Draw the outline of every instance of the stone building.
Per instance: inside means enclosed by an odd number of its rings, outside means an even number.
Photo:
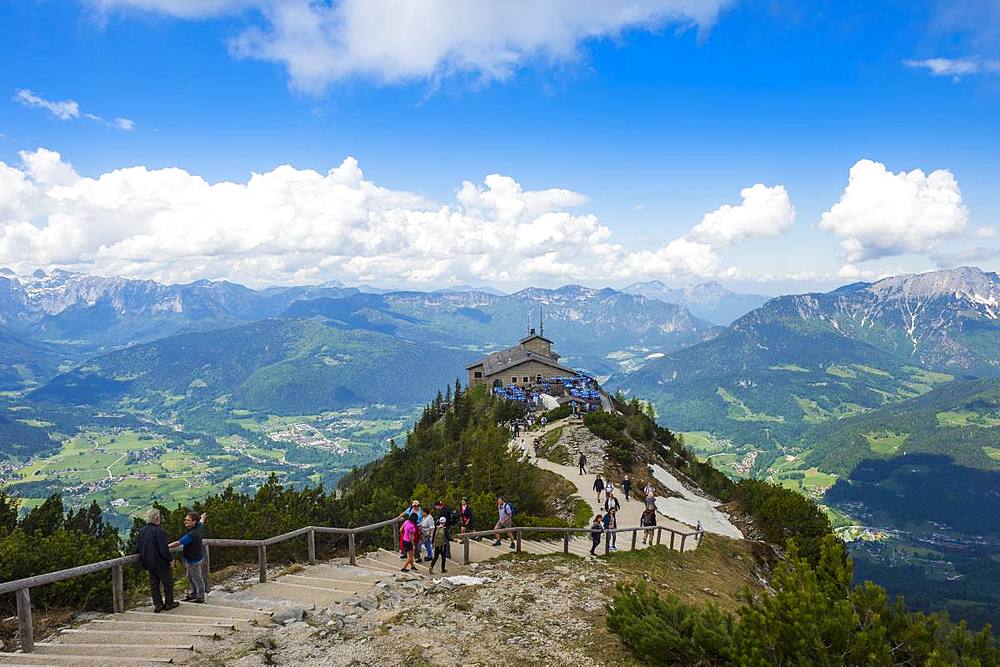
[[[562,377],[575,375],[576,371],[558,363],[559,355],[552,350],[552,341],[531,329],[528,335],[515,346],[492,353],[485,358],[467,367],[468,373],[468,385],[506,386],[510,385],[525,386],[537,383],[546,378]]]

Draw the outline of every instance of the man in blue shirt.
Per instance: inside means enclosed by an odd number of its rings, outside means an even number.
[[[204,559],[203,543],[205,514],[200,515],[196,512],[188,512],[184,520],[184,525],[187,531],[179,540],[171,544],[170,548],[182,547],[182,555],[186,568],[186,572],[190,590],[188,595],[181,600],[187,602],[203,603],[206,589],[202,564]]]

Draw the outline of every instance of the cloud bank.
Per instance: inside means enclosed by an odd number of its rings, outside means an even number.
[[[570,211],[588,202],[582,194],[564,189],[525,190],[515,179],[494,173],[479,183],[463,182],[450,203],[433,202],[413,193],[385,188],[367,180],[353,157],[325,173],[284,166],[252,176],[245,182],[212,183],[178,168],[151,170],[141,166],[115,170],[93,178],[81,176],[55,151],[22,152],[20,167],[0,163],[0,264],[24,273],[40,265],[177,282],[206,278],[234,280],[252,285],[315,282],[336,278],[349,282],[440,284],[464,282],[596,282],[655,277],[714,277],[725,273],[717,249],[751,236],[773,236],[788,227],[792,210],[783,186],[744,188],[743,203],[713,211],[691,233],[659,247],[633,252],[614,242],[611,230],[591,214]]]
[[[888,171],[884,164],[868,160],[860,160],[851,168],[847,185],[838,202],[821,216],[819,227],[842,239],[841,244],[847,263],[851,263],[908,253],[931,253],[937,243],[964,235],[968,226],[968,212],[963,202],[959,185],[949,170],[936,170],[926,175],[920,169],[895,173]]]
[[[454,75],[469,75],[482,82],[505,80],[528,60],[568,61],[578,57],[581,44],[589,40],[615,37],[629,30],[657,30],[665,26],[704,29],[712,25],[728,0],[621,0],[613,3],[596,0],[568,0],[487,2],[438,0],[341,0],[329,3],[306,0],[89,0],[101,13],[122,8],[185,19],[194,19],[238,15],[251,23],[229,43],[234,56],[277,62],[287,69],[294,88],[320,94],[329,84],[359,75],[384,83],[442,78]]]

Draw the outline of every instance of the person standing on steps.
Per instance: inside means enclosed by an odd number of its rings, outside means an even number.
[[[446,518],[443,516],[438,519],[438,524],[433,530],[432,540],[434,549],[434,554],[429,567],[429,571],[431,574],[440,556],[441,562],[441,572],[446,573],[447,548],[446,550],[447,540],[446,536],[447,522]]]
[[[403,511],[396,519],[408,519],[410,516],[416,514],[418,522],[423,520],[423,512],[421,509],[419,500],[413,500],[410,507]],[[403,545],[403,541],[402,530],[400,533],[400,542],[399,546],[400,550],[400,559],[406,559],[407,557]]]
[[[430,561],[433,557],[432,539],[432,535],[435,528],[435,520],[431,512],[427,511],[420,522],[420,541],[424,546],[426,553],[426,560]],[[418,547],[416,550],[417,552],[416,562],[422,562]]]
[[[417,517],[415,513],[407,517],[407,519],[403,522],[401,532],[403,548],[405,555],[405,561],[401,571],[405,572],[415,570],[414,559],[414,553],[417,547],[417,537],[419,533]]]
[[[438,513],[439,518],[443,517],[446,521],[445,526],[445,549],[447,557],[451,558],[450,548],[453,526],[456,522],[455,512],[442,501],[438,499],[435,503],[435,509]]]
[[[647,507],[643,512],[640,518],[640,526],[645,527],[643,538],[643,544],[654,545],[654,529],[657,524],[656,519],[656,511]]]
[[[599,505],[601,501],[601,495],[605,489],[605,483],[600,473],[597,473],[595,481],[593,487],[597,494],[597,501]]]
[[[617,551],[616,542],[617,533],[615,532],[617,528],[617,522],[616,517],[617,509],[613,507],[605,514],[603,521],[605,530],[610,532],[610,551]]]
[[[587,474],[586,467],[587,459],[584,453],[581,451],[578,462],[579,468],[579,473],[581,476]]]
[[[171,570],[172,558],[164,530],[160,527],[161,517],[159,510],[151,508],[146,515],[147,523],[139,532],[135,553],[139,555],[139,563],[148,572],[151,595],[154,607],[154,613],[177,608],[180,604],[174,601],[174,584]]]
[[[184,519],[184,525],[187,531],[180,539],[168,545],[169,550],[182,546],[182,558],[185,564],[187,578],[189,586],[189,593],[181,600],[187,602],[204,603],[206,588],[202,564],[204,559],[203,549],[204,525],[206,514],[199,514],[193,511],[187,513]]]
[[[592,546],[590,552],[591,555],[596,555],[595,552],[601,541],[601,535],[604,529],[604,524],[602,514],[596,514],[591,527],[591,532]]]
[[[459,512],[460,530],[462,534],[473,531],[473,514],[470,506],[469,506],[467,497],[462,497],[461,504]]]
[[[510,548],[515,549],[516,545],[511,528],[512,528],[512,519],[514,512],[512,504],[506,501],[502,496],[498,496],[497,500],[498,516],[498,521],[495,527],[495,539],[492,546],[500,546],[501,542],[500,533],[505,530],[510,541]]]
[[[626,502],[630,502],[630,494],[632,486],[632,483],[630,479],[630,475],[625,474],[622,483],[622,489]]]

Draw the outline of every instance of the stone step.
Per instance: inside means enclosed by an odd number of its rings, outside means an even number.
[[[104,667],[110,665],[153,665],[168,664],[172,662],[172,658],[143,658],[99,655],[73,654],[38,654],[33,653],[0,653],[0,664],[47,665],[58,665],[62,667]]]
[[[142,658],[149,657],[161,658],[166,657],[180,659],[194,655],[194,644],[179,644],[159,646],[145,646],[130,644],[106,643],[75,643],[69,644],[42,642],[37,642],[33,653],[44,655],[77,655]]]
[[[205,632],[198,629],[188,631],[178,630],[159,631],[154,629],[141,631],[129,630],[105,630],[91,629],[85,628],[62,629],[59,639],[65,642],[80,641],[86,643],[94,643],[104,640],[113,639],[121,643],[131,643],[160,645],[167,644],[175,644],[196,637],[207,639],[216,639],[221,636],[222,632]]]
[[[186,615],[171,613],[165,613],[155,614],[151,612],[130,611],[107,618],[121,617],[126,620],[136,620],[149,623],[163,623],[201,625],[219,623],[231,625],[255,623],[256,619],[232,618],[213,616]]]
[[[334,565],[319,565],[307,567],[293,574],[300,576],[330,578],[355,583],[372,585],[386,578],[382,574],[365,570],[363,567],[346,565]]]
[[[294,574],[281,577],[280,581],[288,583],[300,583],[306,585],[346,591],[364,591],[371,590],[374,586],[374,581],[354,581],[344,578],[331,577],[314,574],[305,575],[301,574]]]
[[[173,615],[205,617],[209,618],[238,619],[248,621],[256,619],[264,620],[270,616],[270,612],[265,612],[235,607],[216,605],[191,603],[182,604],[176,609],[160,612],[157,617],[167,620]],[[137,609],[136,611],[145,611],[152,613],[152,608],[146,607]]]
[[[287,600],[292,602],[326,606],[334,602],[353,598],[359,595],[355,592],[348,592],[294,584],[285,584],[279,580],[255,585],[254,592],[277,600]]]
[[[227,623],[211,622],[194,624],[182,622],[175,622],[157,619],[153,621],[141,620],[120,620],[111,618],[107,619],[96,619],[81,627],[86,629],[105,630],[160,630],[188,632],[189,630],[210,633],[218,631],[233,631],[237,628],[234,623]]]
[[[18,658],[25,655],[20,653],[10,653],[0,652],[0,665],[4,665],[6,667],[39,667],[40,665],[44,665],[48,667],[55,667],[55,663],[37,662],[29,662],[19,661]]]
[[[224,601],[209,597],[204,603],[183,603],[182,607],[206,610],[211,613],[216,613],[221,615],[230,614],[246,615],[249,618],[254,618],[269,617],[273,612],[264,608],[254,608],[241,606],[233,604],[225,604]]]

